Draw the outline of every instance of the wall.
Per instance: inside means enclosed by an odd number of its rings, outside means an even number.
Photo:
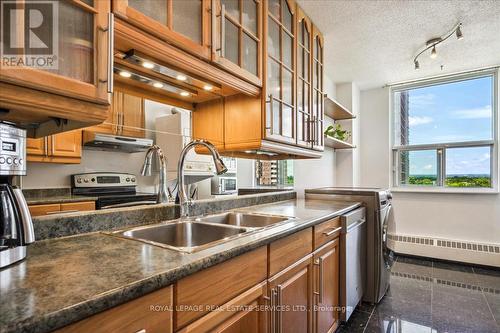
[[[393,192],[394,198],[393,202],[396,224],[391,232],[400,235],[424,237],[491,245],[500,245],[500,194],[453,194],[409,193]],[[390,135],[390,113],[389,109],[390,93],[388,88],[378,88],[361,92],[360,156],[361,164],[361,185],[368,186],[388,187],[390,183],[391,170],[390,159],[391,148]],[[396,244],[399,252],[489,265],[500,266],[500,256],[477,251],[431,247],[400,242]]]
[[[350,142],[359,148],[360,129],[359,131],[360,118],[359,105],[360,91],[355,83],[344,83],[336,85],[336,100],[338,101],[353,113],[357,117],[352,120],[337,121],[345,129],[351,132],[352,136]],[[359,150],[357,149],[336,150],[336,182],[337,186],[358,186],[360,181],[360,175]]]
[[[43,188],[50,188],[71,187],[70,178],[70,174],[93,172],[121,172],[139,175],[142,164],[144,160],[145,153],[131,153],[133,154],[115,152],[93,151],[84,149],[83,151],[81,164],[66,164],[28,163],[27,174],[22,180],[22,185],[24,189]],[[138,176],[138,183],[141,191],[155,191],[155,177],[146,177]]]

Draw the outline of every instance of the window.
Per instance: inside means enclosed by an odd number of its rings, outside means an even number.
[[[497,72],[490,71],[474,75],[465,75],[397,87],[392,90],[393,124],[393,167],[394,175],[393,182],[395,187],[418,188],[430,188],[446,190],[461,188],[476,189],[489,189],[496,188],[497,168],[497,105],[498,101]]]
[[[257,185],[262,186],[293,186],[294,182],[293,160],[282,160],[278,161],[274,160],[255,160],[255,171],[256,181]]]

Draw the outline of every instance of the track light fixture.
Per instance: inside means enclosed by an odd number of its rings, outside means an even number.
[[[437,57],[437,53],[436,46],[443,42],[449,38],[455,33],[457,39],[459,40],[463,39],[463,34],[461,30],[462,23],[460,22],[449,32],[441,37],[434,38],[427,41],[423,49],[418,52],[413,61],[415,70],[421,69],[418,60],[419,56],[431,48],[430,58],[434,59]]]

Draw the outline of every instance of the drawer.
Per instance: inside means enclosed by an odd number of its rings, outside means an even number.
[[[123,333],[134,333],[142,331],[149,333],[172,333],[173,296],[173,288],[170,286],[115,307],[55,331],[57,333],[86,333],[90,332]]]
[[[340,217],[336,217],[326,221],[314,226],[314,249],[317,249],[328,242],[336,238],[340,235],[341,228],[341,224]]]
[[[95,210],[95,201],[86,201],[84,202],[65,203],[61,203],[61,210],[62,212],[69,211],[90,211]]]
[[[239,256],[179,280],[176,285],[175,302],[176,306],[175,319],[175,331],[187,325],[206,314],[210,311],[210,307],[219,306],[227,302],[248,289],[255,286],[266,279],[267,273],[267,249],[265,246]]]
[[[301,259],[305,256],[312,252],[312,228],[311,227],[278,240],[269,245],[269,277],[270,277],[287,267]]]
[[[60,204],[42,204],[38,205],[29,205],[28,207],[32,217],[39,216],[41,216],[49,214],[58,213],[60,210]]]

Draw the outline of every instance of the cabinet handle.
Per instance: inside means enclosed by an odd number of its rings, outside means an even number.
[[[270,111],[270,116],[271,126],[269,127],[264,128],[267,130],[271,130],[273,126],[272,127],[273,123],[272,125],[273,117],[273,95],[271,94],[269,95]]]
[[[211,43],[212,53],[216,53],[216,17],[217,19],[216,10],[216,2],[215,0],[211,0]]]
[[[318,302],[321,303],[323,302],[324,288],[323,268],[323,261],[324,261],[322,257],[321,257],[313,264],[319,266],[319,292],[314,292],[314,294],[318,296]]]
[[[328,236],[330,236],[338,231],[342,229],[342,227],[336,227],[338,228],[333,228],[329,231],[327,232],[323,232],[323,235]]]
[[[142,329],[136,332],[137,333],[147,333],[146,329]]]
[[[79,210],[61,210],[59,211],[51,211],[46,213],[46,215],[60,214],[64,214],[71,213],[79,212]]]
[[[278,307],[277,312],[278,318],[277,323],[278,325],[277,329],[278,333],[282,333],[282,286],[278,284],[277,289]]]
[[[274,288],[270,290],[270,319],[271,333],[275,333],[276,332],[275,328],[276,324],[275,318],[276,300],[275,301],[276,292]]]
[[[113,90],[113,74],[114,56],[113,51],[114,53],[114,14],[109,12],[108,17],[108,28],[98,28],[103,32],[107,32],[108,42],[108,52],[107,57],[108,55],[107,77],[105,81],[104,80],[100,80],[101,83],[107,82],[107,92],[112,94]]]

